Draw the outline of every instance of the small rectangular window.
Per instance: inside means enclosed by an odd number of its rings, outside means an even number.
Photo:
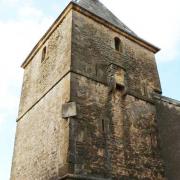
[[[120,51],[120,47],[121,43],[120,39],[117,37],[114,38],[115,47],[116,51]]]
[[[46,56],[46,50],[47,52],[46,47],[47,46],[45,46],[42,51],[41,63],[42,62],[45,60]]]

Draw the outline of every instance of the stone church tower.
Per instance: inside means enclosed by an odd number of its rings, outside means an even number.
[[[179,129],[175,129],[180,117],[180,108],[178,102],[161,96],[161,87],[154,54],[160,50],[138,36],[119,20],[105,7],[97,0],[71,1],[47,32],[36,45],[22,65],[25,70],[18,118],[14,152],[11,174],[11,180],[55,180],[59,179],[112,180],[134,180],[138,179],[163,180],[168,176],[172,180],[176,180],[180,178],[178,170],[180,147],[176,139]],[[172,136],[165,134],[173,131]],[[176,159],[172,154],[177,154]],[[173,149],[168,147],[173,145]]]

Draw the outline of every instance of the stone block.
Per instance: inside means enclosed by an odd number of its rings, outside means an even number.
[[[66,103],[62,105],[62,117],[65,118],[73,117],[77,115],[77,111],[76,104],[75,102],[68,102],[70,103]]]

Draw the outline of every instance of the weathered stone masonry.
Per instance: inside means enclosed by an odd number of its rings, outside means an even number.
[[[35,47],[22,66],[25,70],[18,118],[15,144],[11,175],[11,180],[82,179],[96,180],[115,179],[143,179],[162,180],[167,179],[176,180],[180,175],[178,171],[179,163],[179,142],[175,142],[174,147],[175,151],[166,147],[172,145],[170,141],[178,134],[179,124],[173,135],[165,138],[166,127],[170,132],[178,122],[180,110],[177,103],[161,96],[161,87],[154,55],[159,49],[141,39],[120,21],[97,0],[81,0],[77,2],[71,2]],[[175,152],[178,157],[172,157]],[[119,40],[117,45],[115,39]]]

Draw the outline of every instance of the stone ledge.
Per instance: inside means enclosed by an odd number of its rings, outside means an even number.
[[[144,96],[141,95],[132,90],[127,90],[127,95],[129,95],[141,100],[145,101],[152,104],[155,104],[155,101],[154,100],[152,95],[152,98],[151,98]],[[77,75],[84,77],[92,81],[94,81],[98,83],[103,84],[105,86],[107,86],[107,83],[102,82],[92,77],[90,77],[81,73],[79,73],[75,71],[73,71],[71,70],[70,72]]]
[[[62,177],[59,177],[58,180],[74,179],[81,180],[112,180],[112,178],[103,178],[87,175],[81,175],[71,174],[67,174]]]
[[[175,105],[179,107],[180,107],[180,101],[173,99],[165,96],[157,95],[158,94],[154,95],[154,98],[157,100],[165,102],[171,104]]]
[[[16,120],[16,122],[20,121],[30,110],[44,98],[52,89],[56,87],[57,84],[61,82],[61,80],[63,80],[70,72],[71,74],[71,71],[67,71],[58,81],[53,84],[55,85],[53,85],[40,97],[38,97],[40,98],[36,100],[26,111],[19,115],[18,116]]]

